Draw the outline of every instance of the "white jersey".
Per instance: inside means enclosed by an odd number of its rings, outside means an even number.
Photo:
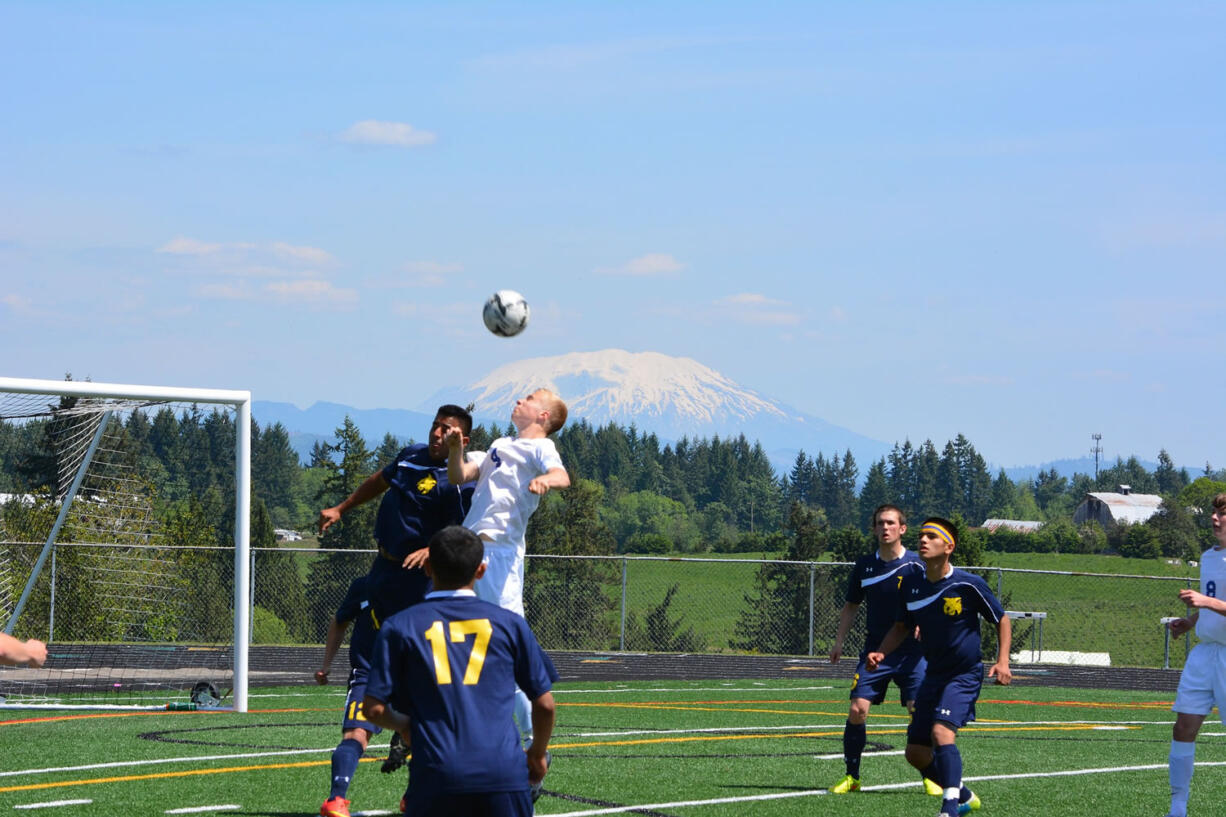
[[[1200,593],[1216,599],[1226,599],[1226,548],[1214,548],[1204,552],[1201,557],[1200,574]],[[1207,609],[1200,609],[1196,626],[1196,637],[1202,642],[1210,642],[1226,646],[1226,615]]]
[[[561,468],[563,464],[553,441],[548,438],[534,438],[528,439],[504,437],[493,442],[479,465],[480,470],[470,509],[463,524],[475,533],[488,539],[490,545],[515,546],[521,555],[525,550],[525,533],[528,520],[539,505],[540,496],[528,490],[529,482],[553,468]]]

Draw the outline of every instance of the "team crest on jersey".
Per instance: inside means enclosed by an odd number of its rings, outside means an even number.
[[[438,484],[437,479],[432,475],[428,475],[419,480],[416,487],[420,494],[427,494]]]
[[[961,597],[945,597],[943,600],[944,604],[943,611],[946,615],[953,616],[962,614],[962,601]]]

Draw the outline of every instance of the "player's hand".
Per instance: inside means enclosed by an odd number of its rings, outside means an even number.
[[[322,685],[326,685],[328,682],[328,672],[323,670],[318,670],[314,672],[314,677],[317,684]]]
[[[26,649],[29,655],[28,666],[37,668],[43,666],[46,660],[47,654],[47,650],[46,645],[43,641],[35,639],[30,639],[25,642]]]
[[[832,664],[837,664],[842,656],[842,645],[834,645],[830,651],[829,655],[829,659]]]
[[[1210,597],[1190,588],[1186,588],[1179,591],[1179,599],[1186,605],[1195,608],[1203,608],[1209,606],[1209,601]]]
[[[425,548],[421,548],[412,552],[405,557],[402,564],[402,568],[406,569],[421,568],[429,556],[429,547]]]
[[[544,779],[548,770],[545,753],[542,751],[539,755],[529,749],[526,754],[529,777],[529,781],[534,784],[539,782]]]
[[[1175,636],[1180,636],[1192,629],[1194,623],[1188,618],[1177,618],[1168,623],[1168,628],[1171,634]]]
[[[865,667],[870,671],[875,671],[884,659],[884,653],[880,652],[869,652],[865,658]]]
[[[1012,672],[1007,662],[999,662],[989,667],[988,674],[988,678],[995,678],[997,684],[1002,685],[1010,685],[1012,678]]]
[[[324,533],[331,525],[340,520],[341,515],[340,511],[335,507],[327,508],[320,511],[318,523],[318,530],[320,534]]]
[[[542,477],[536,477],[528,484],[528,489],[532,494],[543,495],[549,492],[550,486],[546,480]]]
[[[443,435],[443,440],[449,449],[458,451],[462,447],[463,437],[464,436],[462,430],[453,426],[448,426]]]

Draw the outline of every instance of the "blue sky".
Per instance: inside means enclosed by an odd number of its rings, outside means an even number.
[[[1108,458],[1168,450],[1180,465],[1223,467],[1220,286],[1226,267],[1226,5],[1211,2],[963,3],[22,3],[0,1],[0,341],[7,354],[1,375],[251,389],[258,399],[411,408],[442,386],[467,384],[509,360],[615,347],[691,357],[772,398],[883,441],[968,436],[993,464],[1017,465],[1086,454],[1097,431]],[[521,290],[533,306],[533,325],[513,341],[486,334],[478,317],[483,299],[501,287]]]

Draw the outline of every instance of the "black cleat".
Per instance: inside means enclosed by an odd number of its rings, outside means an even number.
[[[404,741],[398,732],[393,732],[390,742],[388,756],[381,765],[380,771],[385,774],[393,772],[405,765],[409,752],[409,746]]]

